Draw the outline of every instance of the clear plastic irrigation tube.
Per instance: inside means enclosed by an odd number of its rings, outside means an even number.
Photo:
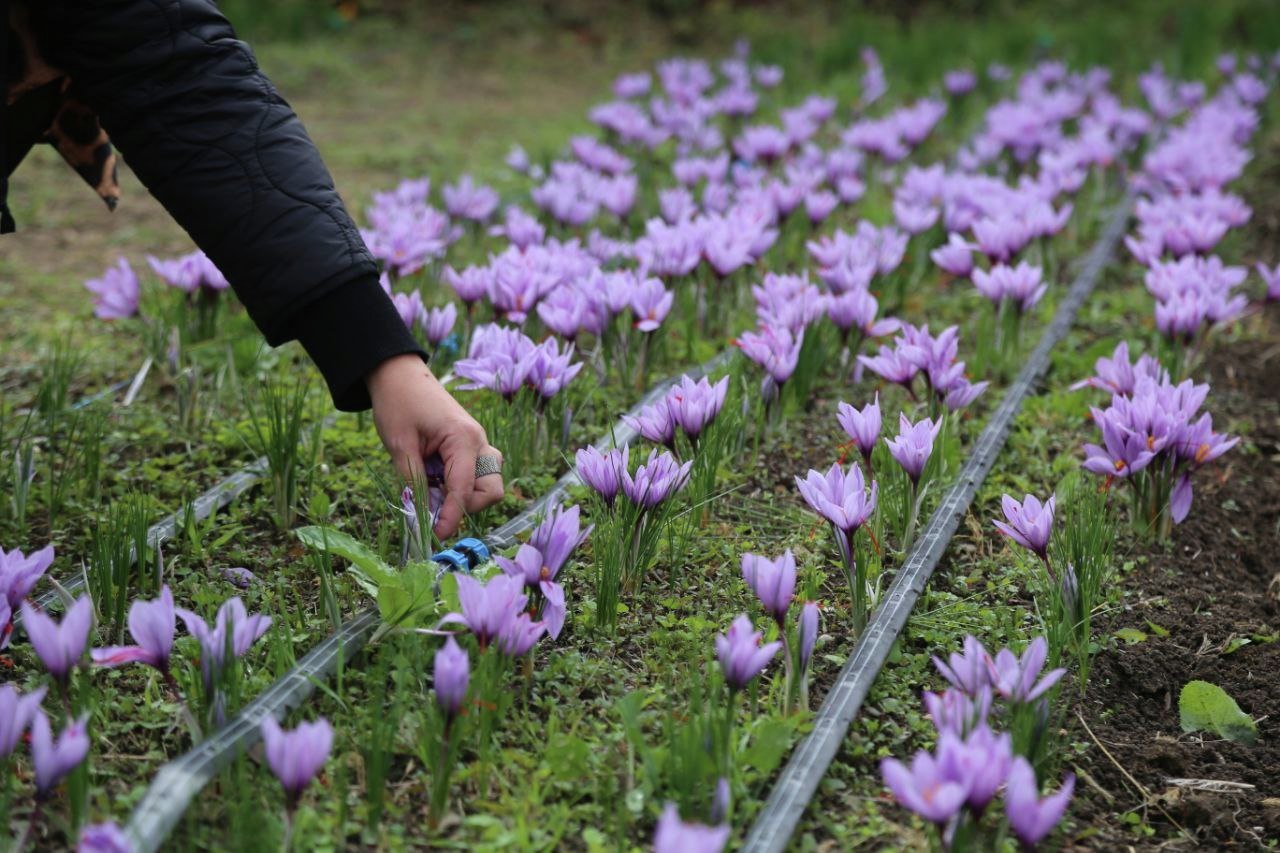
[[[164,542],[175,537],[179,525],[190,508],[196,520],[202,521],[246,492],[263,476],[267,469],[267,460],[263,457],[223,480],[199,496],[190,504],[167,516],[149,528],[147,536],[148,545],[156,549]],[[54,589],[45,592],[34,598],[35,604],[43,610],[60,602],[63,592],[74,593],[86,587],[86,578],[82,572],[58,582]],[[18,628],[22,621],[21,612],[15,611],[12,616],[13,628]],[[131,552],[131,560],[137,560],[136,553]]]
[[[366,644],[381,622],[377,608],[367,608],[343,624],[338,631],[309,651],[294,668],[250,702],[226,724],[187,753],[161,767],[134,810],[125,829],[138,853],[152,853],[160,848],[195,796],[223,769],[260,739],[260,725],[268,715],[278,719],[310,698],[317,685],[330,678],[341,662],[347,662]],[[512,519],[484,535],[481,545],[499,550],[515,544],[519,535],[539,522],[579,480],[575,469],[570,469],[554,486]],[[685,374],[696,379],[726,364],[734,351],[729,348],[702,365],[659,382],[627,412],[632,416],[658,400]],[[601,449],[632,444],[638,433],[622,418],[611,431],[594,445]]]
[[[944,496],[891,585],[815,717],[812,730],[794,752],[740,848],[751,853],[782,853],[840,746],[926,584],[1005,443],[1015,417],[1049,365],[1051,353],[1069,331],[1080,308],[1091,293],[1126,228],[1133,200],[1128,195],[1111,214],[1103,233],[1089,253],[1047,329],[990,418],[953,485]]]

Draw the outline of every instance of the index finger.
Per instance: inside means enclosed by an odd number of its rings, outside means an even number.
[[[467,505],[475,486],[476,451],[464,445],[451,447],[442,447],[440,451],[445,463],[445,499],[440,511],[435,530],[437,537],[443,539],[453,535],[460,526]]]

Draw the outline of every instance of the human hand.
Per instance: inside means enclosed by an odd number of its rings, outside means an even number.
[[[504,493],[503,478],[498,473],[475,478],[476,458],[480,455],[493,455],[501,459],[501,453],[489,444],[484,430],[438,381],[418,355],[406,354],[386,359],[365,378],[372,402],[376,429],[398,472],[407,482],[423,482],[425,478],[425,460],[435,453],[444,463],[445,495],[435,527],[436,537],[443,539],[451,536],[458,530],[464,514],[479,511],[501,500]]]

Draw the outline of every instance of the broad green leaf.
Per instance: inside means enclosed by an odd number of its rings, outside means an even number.
[[[1228,740],[1251,743],[1257,739],[1256,724],[1221,687],[1199,680],[1193,680],[1185,685],[1180,694],[1179,705],[1181,728],[1188,732],[1202,730],[1213,732]]]
[[[368,547],[346,534],[326,527],[316,526],[305,526],[294,531],[299,539],[309,547],[342,557],[352,562],[365,584],[366,590],[376,595],[377,588],[395,579],[400,574]]]
[[[379,586],[377,597],[380,613],[384,622],[394,627],[419,627],[435,615],[435,597],[433,591],[435,576],[434,570],[429,564],[412,563],[405,566],[404,570],[387,582]]]
[[[1135,628],[1128,627],[1119,629],[1114,632],[1114,636],[1123,641],[1130,646],[1145,641],[1148,637],[1147,633]]]
[[[740,757],[744,764],[755,769],[763,776],[767,777],[777,768],[792,743],[793,730],[789,724],[780,720],[765,718],[754,729],[750,744]]]

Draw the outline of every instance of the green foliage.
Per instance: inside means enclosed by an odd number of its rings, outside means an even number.
[[[1180,725],[1185,732],[1208,731],[1228,740],[1249,743],[1256,741],[1258,735],[1256,724],[1250,716],[1241,710],[1235,700],[1219,687],[1203,680],[1194,680],[1187,683],[1180,692],[1179,701]]]

